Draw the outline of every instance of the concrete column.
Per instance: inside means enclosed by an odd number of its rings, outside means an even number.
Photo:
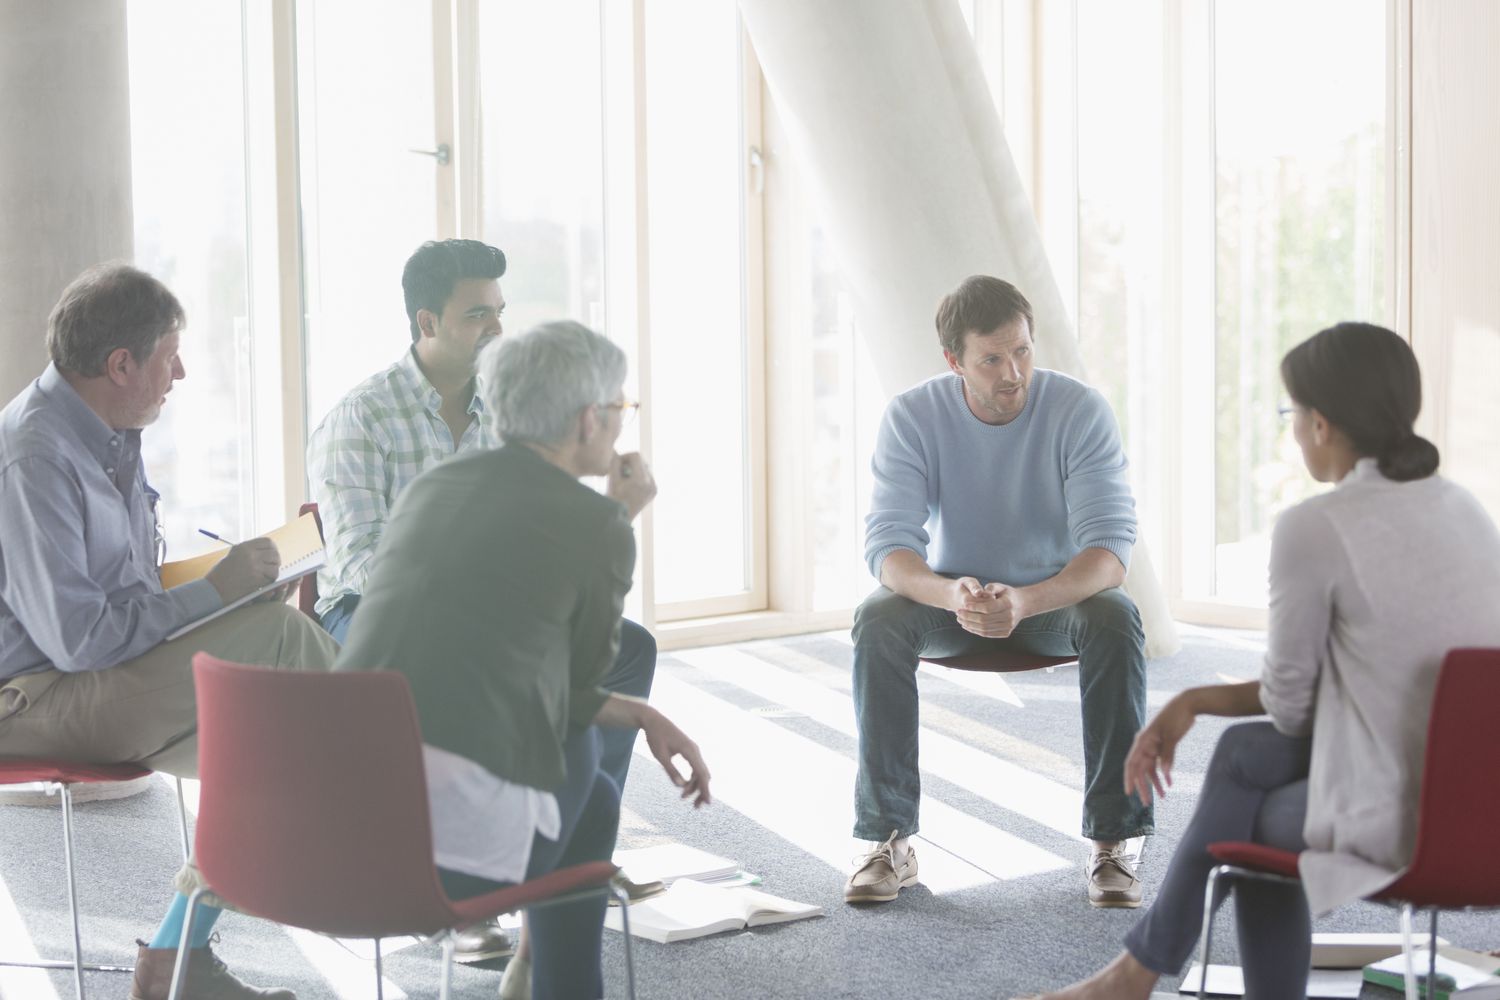
[[[45,320],[63,287],[85,267],[104,260],[131,257],[133,250],[126,0],[0,0],[0,137],[0,263],[0,405],[12,398],[46,366]]]
[[[47,316],[64,286],[86,266],[105,260],[132,257],[133,238],[126,19],[125,0],[0,0],[0,165],[0,407],[14,397],[45,367],[48,359],[44,342]],[[155,781],[149,777],[129,782],[96,784],[79,789],[90,798],[117,798],[147,790]],[[0,804],[56,804],[58,799],[28,790],[0,791]]]

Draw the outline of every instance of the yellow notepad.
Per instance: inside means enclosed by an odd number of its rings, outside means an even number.
[[[276,580],[210,614],[188,623],[167,636],[168,640],[175,639],[201,625],[243,605],[276,588],[322,567],[327,557],[314,515],[308,512],[281,527],[257,537],[266,537],[275,542],[281,559],[281,567]],[[160,572],[163,588],[169,589],[204,577],[228,552],[229,546],[223,545],[197,557],[165,563]]]

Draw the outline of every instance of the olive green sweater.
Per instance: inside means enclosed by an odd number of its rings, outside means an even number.
[[[634,540],[623,505],[588,488],[523,445],[508,446],[451,460],[420,474],[400,495],[385,529],[370,578],[335,670],[394,669],[408,677],[426,743],[475,761],[503,779],[550,791],[565,780],[563,745],[569,726],[588,726],[608,695],[597,685],[615,657],[624,596],[630,588],[635,555]]]

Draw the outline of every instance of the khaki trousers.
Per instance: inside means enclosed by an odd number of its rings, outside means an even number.
[[[197,777],[196,702],[190,660],[200,650],[232,662],[293,670],[328,670],[339,648],[314,621],[284,603],[253,603],[120,665],[100,671],[67,673],[51,669],[0,682],[0,757],[47,757],[89,763],[136,763],[153,770],[188,778]],[[178,875],[177,886],[188,893],[197,882],[197,870],[189,865]]]

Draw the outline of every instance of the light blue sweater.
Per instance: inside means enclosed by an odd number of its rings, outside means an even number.
[[[883,418],[872,461],[875,485],[866,531],[866,560],[877,580],[885,557],[898,547],[913,550],[936,572],[1023,587],[1054,576],[1084,548],[1099,547],[1114,553],[1126,567],[1136,535],[1135,509],[1116,423],[1107,402],[1097,391],[1062,373],[1036,369],[1023,413],[1006,425],[991,426],[974,417],[965,401],[962,380],[953,372],[936,376],[892,399]]]

